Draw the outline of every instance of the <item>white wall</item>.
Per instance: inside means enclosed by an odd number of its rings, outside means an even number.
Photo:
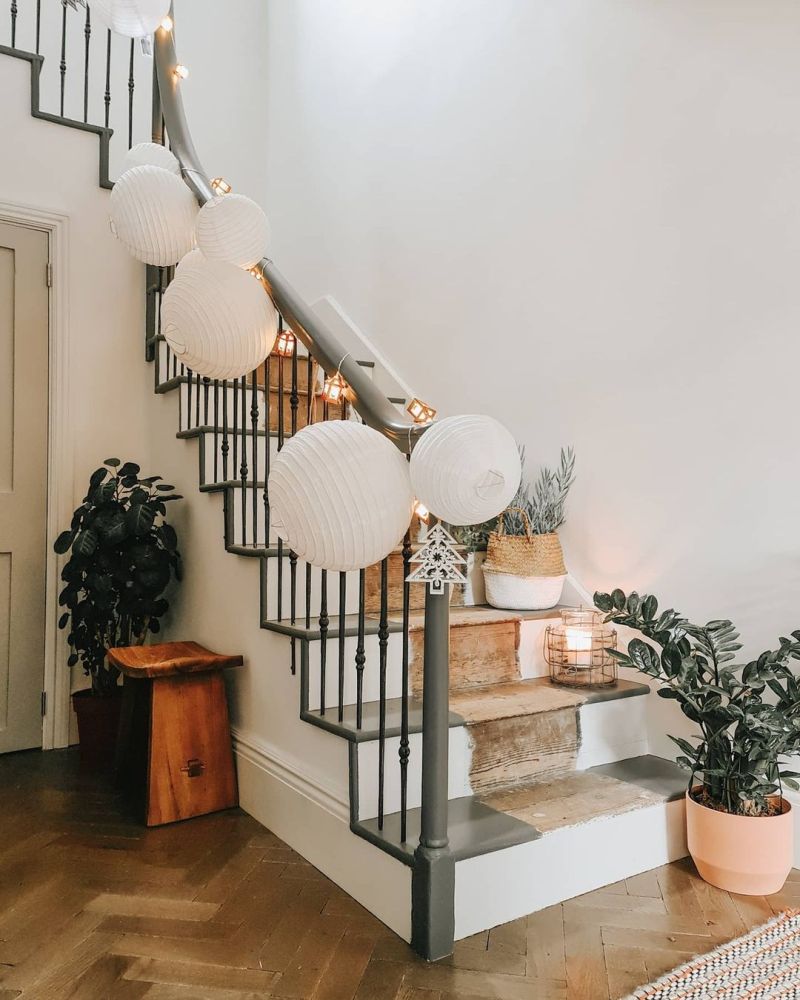
[[[268,138],[268,209],[274,228],[274,258],[310,302],[330,293],[420,394],[447,413],[487,410],[507,423],[535,462],[555,462],[562,443],[577,447],[578,475],[564,536],[569,566],[587,586],[648,589],[698,619],[732,616],[744,630],[749,651],[800,625],[796,611],[800,566],[795,455],[800,308],[797,293],[800,199],[800,7],[787,0],[637,0],[498,0],[398,0],[377,4],[356,0],[272,0],[268,4],[267,88],[262,119]]]

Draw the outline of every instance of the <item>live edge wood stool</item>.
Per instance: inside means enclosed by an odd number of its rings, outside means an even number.
[[[123,675],[123,700],[115,763],[117,786],[132,786],[142,799],[146,826],[156,826],[232,807],[239,803],[222,669],[242,665],[242,657],[217,654],[194,642],[175,642],[155,645],[122,647],[108,650],[108,659]]]

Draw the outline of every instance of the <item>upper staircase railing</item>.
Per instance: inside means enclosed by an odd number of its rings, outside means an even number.
[[[301,719],[350,740],[351,751],[366,734],[378,744],[377,817],[362,822],[358,805],[358,754],[351,753],[351,829],[412,867],[412,945],[428,959],[449,955],[453,943],[455,863],[448,844],[449,637],[449,584],[444,595],[434,597],[425,586],[422,712],[410,696],[412,614],[421,608],[419,586],[407,583],[413,541],[410,529],[399,548],[375,567],[353,573],[332,573],[306,565],[271,532],[268,481],[272,456],[299,429],[318,420],[351,419],[351,411],[409,455],[425,427],[409,421],[372,381],[367,367],[351,356],[268,258],[257,268],[279,313],[280,329],[285,322],[297,336],[288,355],[272,354],[251,374],[232,380],[209,379],[192,372],[172,352],[160,332],[160,304],[175,268],[147,267],[146,352],[156,367],[156,391],[178,390],[180,402],[179,436],[199,438],[201,488],[224,491],[226,548],[240,555],[261,557],[261,625],[290,639],[292,673],[300,667]],[[34,115],[99,134],[102,187],[111,187],[127,150],[137,141],[167,142],[180,163],[184,179],[201,204],[216,196],[192,141],[175,68],[178,63],[173,30],[156,30],[150,59],[146,45],[98,30],[82,0],[11,0],[10,46],[0,45],[0,50],[31,62]],[[387,746],[398,737],[399,806],[397,829],[386,827]],[[412,733],[422,733],[419,819],[410,820],[409,777]],[[316,390],[318,377],[339,371],[349,387],[345,403],[328,405]],[[389,637],[401,633],[399,670],[389,671]],[[377,638],[377,662],[370,661],[369,643]],[[58,72],[44,73],[45,55]]]

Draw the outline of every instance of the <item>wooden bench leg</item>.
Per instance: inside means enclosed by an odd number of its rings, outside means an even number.
[[[153,680],[151,709],[146,824],[153,826],[193,817],[237,805],[238,797],[224,681],[220,672],[173,676]]]

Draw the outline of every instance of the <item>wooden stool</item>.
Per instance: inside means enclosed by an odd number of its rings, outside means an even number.
[[[243,664],[242,657],[216,654],[193,642],[175,642],[148,646],[119,647],[108,650],[108,660],[124,675],[123,700],[115,763],[117,784],[135,786],[143,797],[146,826],[156,826],[236,806],[238,798],[225,689],[221,670]]]

